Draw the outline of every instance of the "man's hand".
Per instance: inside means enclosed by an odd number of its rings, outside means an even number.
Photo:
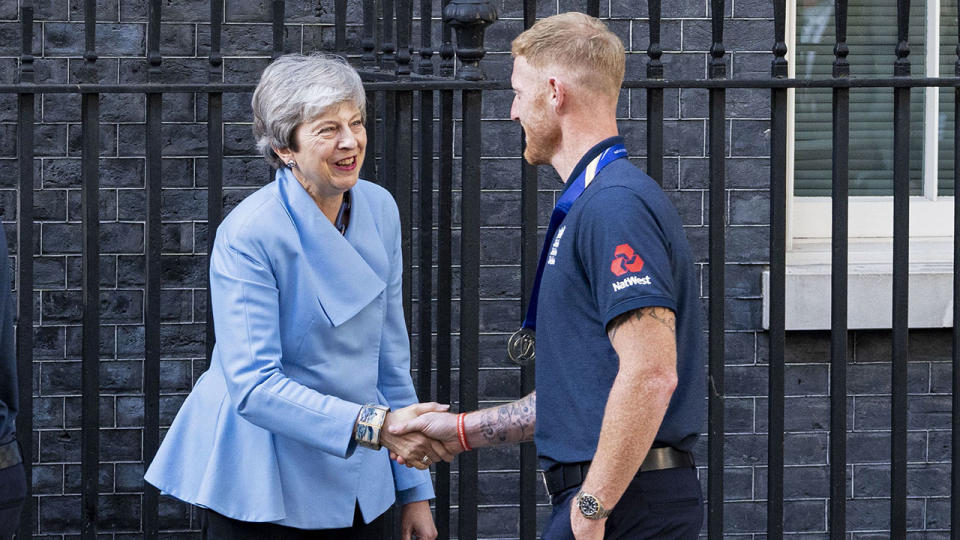
[[[451,461],[454,456],[464,450],[460,444],[457,431],[457,414],[442,412],[427,412],[404,423],[393,423],[387,429],[392,435],[405,436],[412,434],[421,434],[435,441],[450,458],[444,461]],[[406,458],[402,456],[397,456],[398,463],[405,464]]]
[[[454,457],[445,449],[444,445],[432,440],[426,436],[417,432],[403,433],[396,433],[390,429],[396,424],[403,424],[425,413],[431,412],[446,411],[450,406],[431,402],[414,404],[397,411],[392,411],[388,413],[381,428],[380,443],[389,449],[392,457],[402,464],[422,470],[428,468],[430,464],[441,460],[451,461]],[[425,462],[424,455],[428,458]]]
[[[518,400],[495,407],[474,411],[464,416],[463,428],[467,446],[472,449],[482,447],[532,441],[535,427],[536,411],[536,391]],[[435,440],[446,452],[452,456],[464,451],[458,436],[456,414],[436,412],[427,412],[404,424],[390,425],[390,434],[403,435],[418,432]],[[406,458],[391,456],[402,464]]]
[[[577,504],[576,497],[571,501],[570,512],[571,510],[570,520],[572,531],[576,540],[602,540],[604,536],[604,532],[607,519],[593,520],[588,519],[581,513]]]
[[[438,535],[431,512],[428,501],[418,501],[403,505],[401,512],[401,520],[402,540],[410,540],[415,537],[420,540],[435,540]]]

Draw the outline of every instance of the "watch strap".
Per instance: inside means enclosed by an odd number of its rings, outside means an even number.
[[[612,513],[612,509],[605,509],[597,497],[581,490],[577,493],[576,501],[578,508],[583,516],[588,519],[594,520],[605,519]],[[589,514],[585,512],[580,501],[586,499],[591,500],[596,507],[596,511]]]

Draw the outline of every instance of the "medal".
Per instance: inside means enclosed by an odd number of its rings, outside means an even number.
[[[509,338],[507,346],[507,350],[509,358],[518,365],[527,365],[535,360],[535,333],[533,329],[522,327]]]

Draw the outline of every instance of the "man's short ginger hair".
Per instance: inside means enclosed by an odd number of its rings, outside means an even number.
[[[616,101],[625,73],[625,51],[622,41],[599,20],[583,13],[568,12],[541,19],[513,40],[511,49],[512,57],[523,57],[534,68],[560,67],[575,74],[580,83],[595,90],[606,93]]]

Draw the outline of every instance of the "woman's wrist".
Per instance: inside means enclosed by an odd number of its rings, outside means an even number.
[[[389,427],[392,422],[396,422],[396,411],[388,411],[384,418],[380,433],[380,444],[384,447],[388,448],[392,453],[395,450],[396,444],[398,438],[389,431]]]

